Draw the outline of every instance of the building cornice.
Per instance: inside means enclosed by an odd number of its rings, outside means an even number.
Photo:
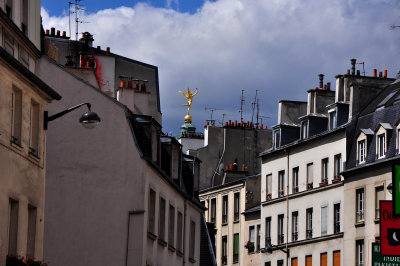
[[[306,196],[328,190],[343,186],[343,181],[336,183],[318,187],[311,189],[292,194],[290,194],[287,196],[276,198],[261,202],[262,206],[266,206],[277,203],[282,202],[287,200],[287,197],[289,200],[293,199]]]

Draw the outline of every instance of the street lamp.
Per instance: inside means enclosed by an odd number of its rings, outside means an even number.
[[[387,187],[388,192],[391,194],[392,194],[392,183],[390,183]]]
[[[52,121],[76,109],[84,105],[88,106],[88,112],[84,113],[79,120],[80,123],[86,128],[91,129],[95,127],[99,124],[101,120],[99,116],[94,112],[91,111],[91,104],[89,103],[82,103],[51,116],[48,116],[48,111],[44,111],[44,129],[47,130],[48,126],[48,122]]]

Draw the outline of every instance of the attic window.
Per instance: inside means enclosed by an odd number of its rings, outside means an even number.
[[[393,91],[382,100],[377,106],[377,108],[384,106],[399,90],[395,90]],[[398,97],[396,99],[400,97],[398,95]]]
[[[281,138],[281,134],[280,129],[279,129],[275,131],[274,134],[274,147],[276,148],[280,147]]]
[[[384,158],[386,154],[386,140],[385,135],[384,133],[377,136],[377,148],[378,158]]]
[[[306,139],[308,136],[308,120],[301,122],[301,139]]]
[[[337,126],[337,115],[336,110],[329,113],[329,129],[332,130],[336,128]]]

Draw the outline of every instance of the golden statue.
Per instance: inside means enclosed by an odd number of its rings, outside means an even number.
[[[188,93],[187,93],[180,91],[179,92],[183,94],[188,100],[187,104],[183,104],[183,106],[187,106],[188,107],[187,111],[187,115],[185,117],[185,122],[192,122],[192,119],[189,113],[191,106],[193,98],[198,93],[198,89],[196,87],[196,92],[193,94],[188,87]]]

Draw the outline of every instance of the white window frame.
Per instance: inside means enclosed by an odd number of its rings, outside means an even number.
[[[357,145],[358,155],[358,163],[361,164],[366,162],[366,140],[364,139],[359,141],[358,141]]]
[[[377,135],[377,149],[378,159],[385,158],[386,156],[386,133],[382,133],[382,134]]]
[[[356,190],[356,214],[355,212],[356,218],[356,223],[360,223],[364,222],[365,216],[365,189],[363,188],[359,188],[357,189]]]

